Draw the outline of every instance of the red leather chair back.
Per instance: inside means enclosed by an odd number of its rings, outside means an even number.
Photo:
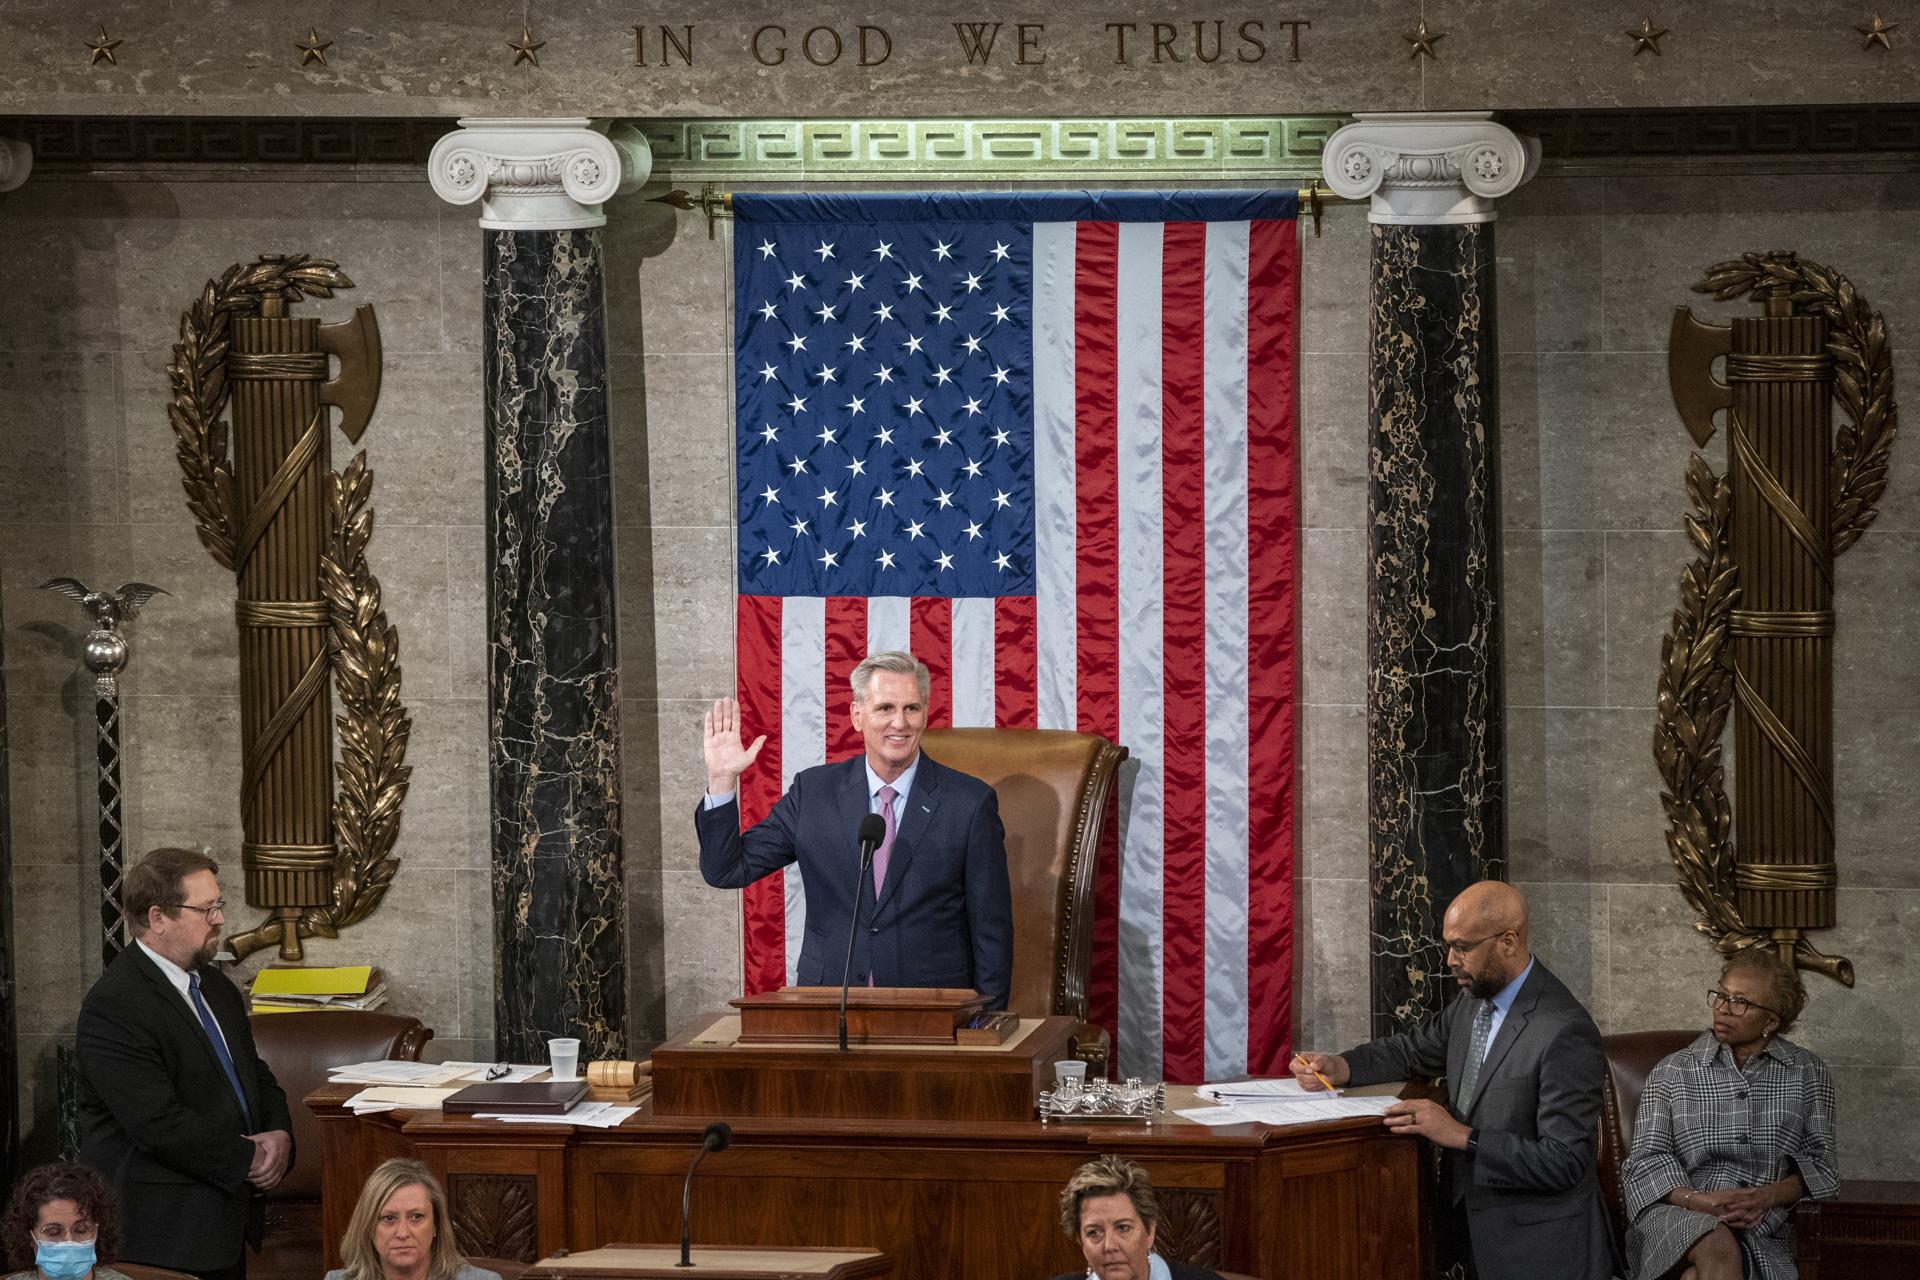
[[[319,1125],[303,1102],[307,1095],[327,1083],[330,1067],[378,1059],[418,1060],[424,1046],[435,1034],[416,1018],[388,1013],[330,1009],[292,1014],[263,1014],[249,1018],[257,1049],[286,1095],[293,1120],[296,1161],[290,1174],[269,1193],[269,1200],[320,1200],[322,1183]]]
[[[1596,1150],[1597,1171],[1618,1254],[1624,1258],[1626,1212],[1619,1171],[1632,1145],[1633,1127],[1649,1073],[1662,1059],[1684,1048],[1700,1035],[1700,1030],[1662,1030],[1625,1033],[1602,1038],[1607,1068]]]

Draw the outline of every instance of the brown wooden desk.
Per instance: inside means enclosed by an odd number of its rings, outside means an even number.
[[[1887,1279],[1920,1275],[1920,1182],[1846,1180],[1833,1199],[1801,1201],[1794,1212],[1798,1238],[1798,1267],[1802,1280],[1845,1280],[1850,1277],[1872,1276]]]
[[[1427,1195],[1418,1141],[1390,1135],[1374,1117],[1273,1130],[1252,1124],[1205,1128],[1170,1115],[1153,1124],[758,1118],[717,1115],[654,1116],[649,1108],[613,1131],[443,1118],[437,1113],[388,1112],[356,1118],[342,1105],[355,1089],[333,1085],[308,1096],[322,1131],[329,1268],[362,1182],[381,1159],[415,1154],[444,1180],[458,1244],[470,1254],[528,1261],[620,1241],[678,1239],[681,1183],[707,1121],[725,1119],[734,1129],[733,1145],[703,1162],[694,1184],[696,1242],[703,1245],[817,1246],[881,1250],[904,1276],[1018,1280],[1083,1269],[1079,1251],[1057,1225],[1057,1194],[1076,1167],[1099,1153],[1119,1153],[1148,1167],[1164,1210],[1159,1246],[1169,1257],[1276,1280],[1418,1280],[1427,1273]]]

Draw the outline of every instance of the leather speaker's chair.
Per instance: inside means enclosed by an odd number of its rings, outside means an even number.
[[[1619,1171],[1631,1148],[1634,1124],[1649,1073],[1662,1059],[1692,1043],[1700,1033],[1697,1029],[1635,1032],[1603,1037],[1606,1070],[1596,1152],[1597,1173],[1614,1238],[1617,1257],[1624,1257],[1624,1240],[1627,1218]]]
[[[965,728],[928,730],[923,737],[924,752],[939,762],[986,781],[995,788],[1006,837],[1013,906],[1015,943],[1010,1008],[1029,1017],[1043,1012],[1077,1019],[1074,1053],[1097,1075],[1106,1072],[1111,1043],[1109,1032],[1087,1023],[1087,993],[1092,951],[1094,875],[1097,851],[1117,770],[1128,752],[1099,736],[1059,730]]]
[[[261,1256],[247,1258],[250,1280],[315,1280],[324,1272],[321,1206],[322,1174],[320,1128],[303,1099],[327,1082],[330,1067],[382,1058],[415,1061],[435,1033],[416,1018],[374,1011],[324,1010],[311,1012],[252,1016],[249,1021],[257,1049],[286,1095],[292,1117],[296,1159],[293,1169],[268,1195],[266,1232]]]

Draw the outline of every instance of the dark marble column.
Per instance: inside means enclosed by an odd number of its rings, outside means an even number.
[[[1523,142],[1479,113],[1424,117],[1363,117],[1330,140],[1325,164],[1329,180],[1342,195],[1371,197],[1369,426],[1368,715],[1371,1012],[1375,1035],[1402,1030],[1442,1005],[1449,984],[1440,928],[1447,902],[1471,882],[1506,878],[1504,716],[1501,658],[1500,539],[1492,198],[1523,182],[1529,159]]]
[[[496,1044],[503,1059],[545,1061],[547,1037],[581,1038],[583,1062],[626,1052],[627,970],[622,866],[619,686],[600,202],[620,189],[624,154],[582,121],[473,121],[435,148],[431,177],[443,197],[483,202],[488,558],[489,714]]]

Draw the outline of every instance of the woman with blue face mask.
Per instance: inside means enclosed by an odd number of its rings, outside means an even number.
[[[119,1246],[118,1214],[111,1190],[102,1177],[89,1167],[74,1163],[55,1163],[38,1167],[25,1174],[16,1185],[0,1224],[10,1273],[4,1280],[127,1280],[123,1274],[99,1263],[100,1257],[117,1257]]]

